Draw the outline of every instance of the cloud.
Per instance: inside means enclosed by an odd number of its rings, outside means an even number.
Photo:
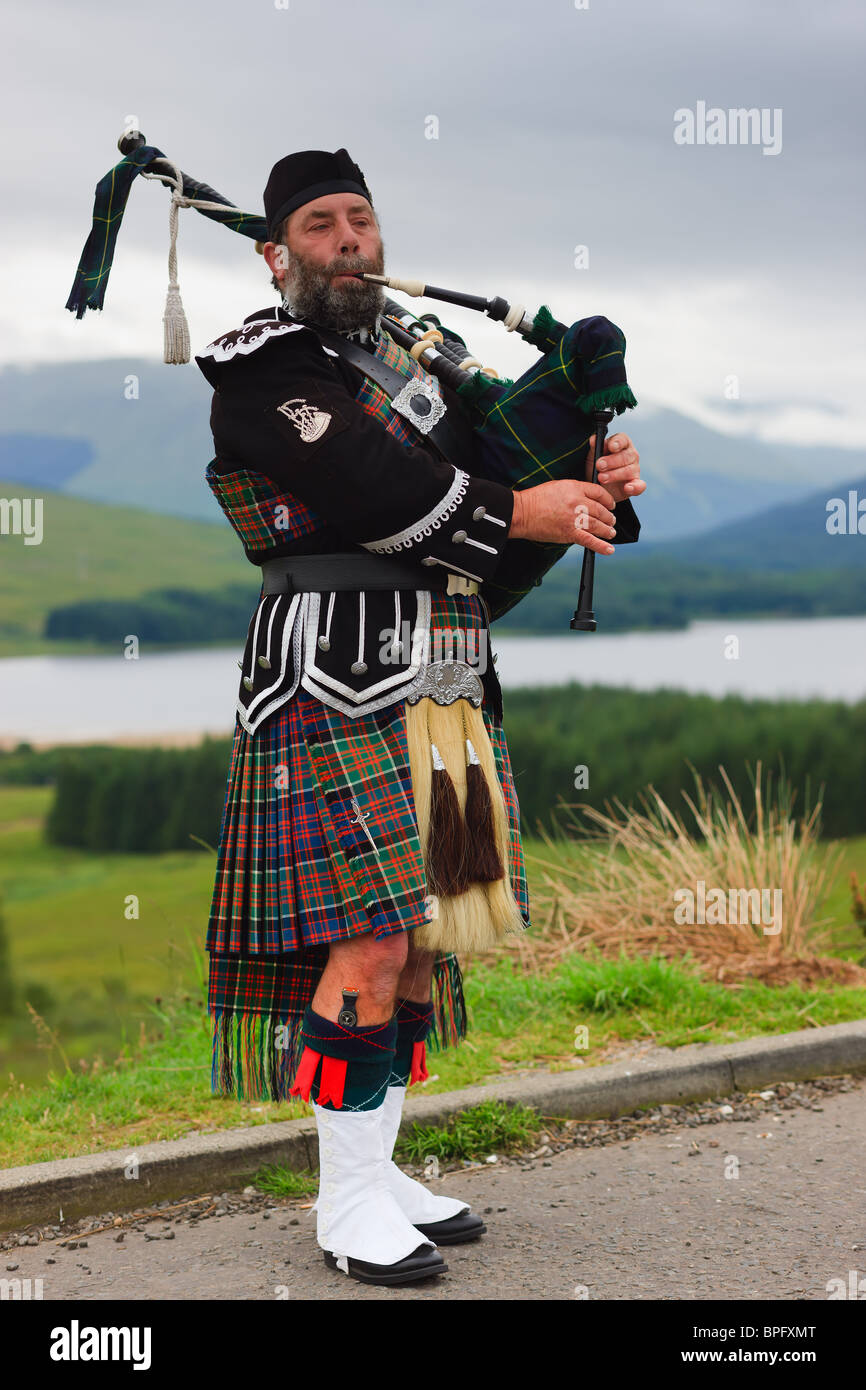
[[[128,114],[137,115],[147,136],[188,169],[249,210],[258,209],[269,166],[291,148],[348,146],[367,176],[383,221],[390,268],[473,291],[549,303],[561,319],[601,312],[621,324],[629,340],[629,373],[641,401],[672,405],[720,428],[745,429],[768,438],[856,445],[866,443],[866,420],[858,400],[864,353],[850,326],[862,277],[862,20],[856,4],[737,0],[711,7],[673,0],[658,8],[635,0],[590,0],[589,9],[520,0],[440,1],[434,12],[414,0],[288,0],[288,8],[230,0],[149,4],[146,27],[106,0],[84,0],[72,10],[57,3],[19,9],[7,22],[3,104],[11,130],[3,176],[3,361],[35,361],[160,351],[169,204],[162,186],[136,181],[120,236],[104,313],[77,324],[63,308],[89,224],[94,183],[118,157],[113,144]],[[262,264],[248,244],[188,211],[180,219],[180,283],[198,345],[272,299]],[[783,150],[769,159],[755,146],[677,146],[673,140],[674,111],[697,104],[782,110]],[[531,351],[482,321],[462,319],[475,351],[511,373],[532,361]],[[740,401],[726,402],[719,384],[732,373],[740,380]],[[574,271],[574,248],[589,247],[590,270]],[[69,59],[89,34],[88,65]]]

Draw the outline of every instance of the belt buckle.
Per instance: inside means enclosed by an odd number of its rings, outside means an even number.
[[[467,595],[473,595],[478,593],[478,585],[477,581],[467,579],[465,576],[456,574],[452,572],[448,572],[447,577],[447,589],[446,591],[448,595],[458,594]]]

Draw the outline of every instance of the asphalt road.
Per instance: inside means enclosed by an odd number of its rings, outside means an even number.
[[[315,1240],[315,1216],[300,1204],[235,1194],[140,1220],[134,1227],[79,1235],[87,1244],[74,1249],[55,1240],[10,1248],[0,1258],[0,1277],[41,1280],[44,1300],[428,1299],[449,1300],[808,1299],[827,1300],[829,1280],[866,1279],[866,1081],[827,1081],[799,1085],[790,1100],[733,1097],[734,1115],[723,1116],[720,1102],[678,1108],[647,1132],[647,1118],[574,1126],[571,1135],[593,1147],[565,1147],[546,1156],[486,1164],[443,1176],[433,1188],[462,1196],[487,1217],[488,1234],[475,1243],[443,1250],[449,1271],[438,1279],[395,1290],[363,1285],[326,1268]],[[189,1214],[215,1207],[227,1213],[190,1221]]]

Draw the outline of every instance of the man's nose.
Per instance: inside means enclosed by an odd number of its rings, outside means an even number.
[[[359,251],[360,243],[357,234],[350,223],[346,223],[339,231],[339,249],[341,254],[355,254]]]

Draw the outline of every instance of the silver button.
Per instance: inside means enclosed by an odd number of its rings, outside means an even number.
[[[243,678],[242,684],[248,691],[252,691],[254,684],[253,680],[248,676]]]
[[[433,565],[437,563],[436,557],[429,556],[422,559],[421,564],[428,566]]]
[[[482,505],[477,506],[472,513],[473,520],[477,521],[483,518],[486,514],[486,508]]]
[[[350,669],[353,674],[362,674],[366,672],[368,668],[366,663],[361,661],[357,661],[352,664]]]
[[[271,669],[271,664],[268,658],[260,654],[257,659],[259,666],[264,669]]]
[[[452,535],[452,542],[461,543],[465,541],[467,537],[467,532],[464,530],[459,530]]]
[[[330,643],[327,637],[321,635],[318,639],[318,646],[321,651],[328,651],[330,648]]]

